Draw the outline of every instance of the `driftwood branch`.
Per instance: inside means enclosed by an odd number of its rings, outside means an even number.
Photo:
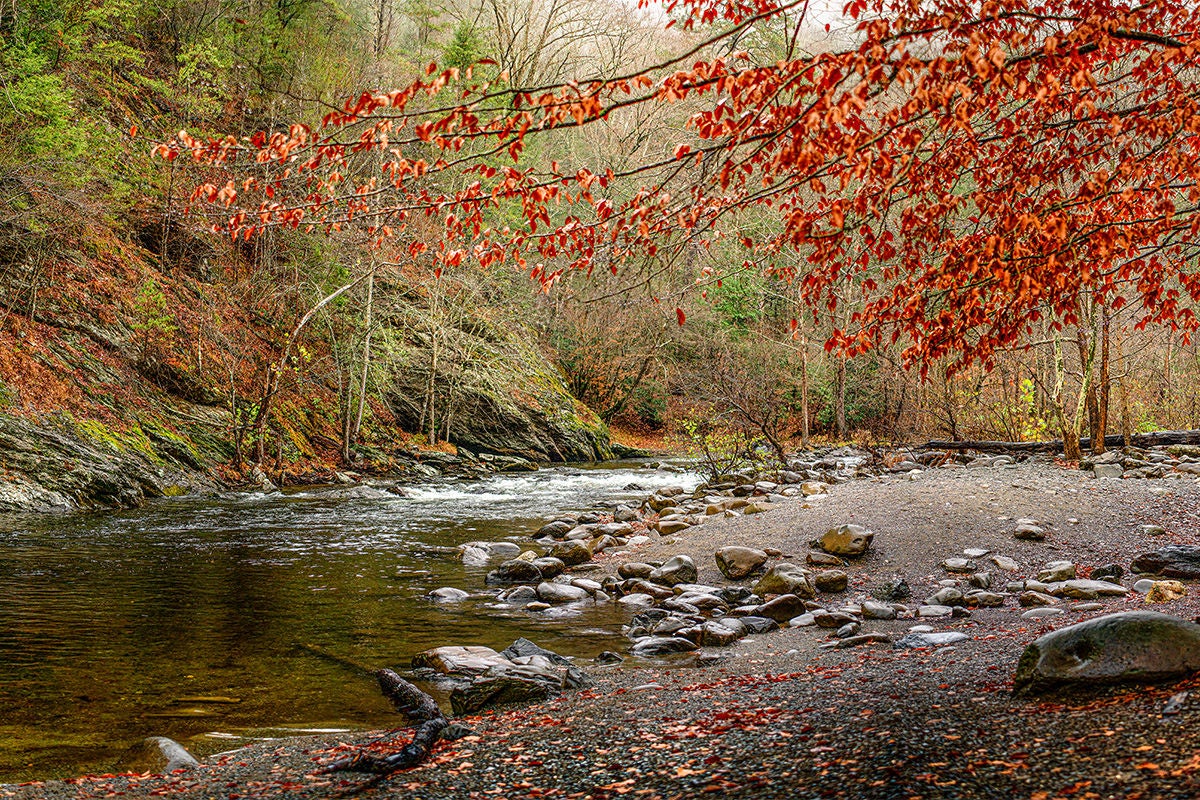
[[[381,691],[393,704],[397,711],[407,716],[416,728],[412,741],[398,752],[388,756],[382,756],[364,751],[334,762],[320,770],[324,773],[348,771],[370,773],[380,776],[385,776],[397,771],[411,768],[424,761],[449,724],[437,703],[433,698],[388,668],[375,672]]]
[[[943,450],[976,450],[988,452],[1056,452],[1063,449],[1062,439],[1042,442],[1012,442],[979,440],[955,441],[933,440],[922,445],[922,449]],[[1164,431],[1132,435],[1130,441],[1131,445],[1139,447],[1150,447],[1168,445],[1200,445],[1200,430],[1186,430],[1182,431]],[[1104,440],[1106,448],[1122,447],[1125,439],[1120,434],[1106,436]],[[1090,449],[1092,444],[1089,436],[1080,439],[1080,449]]]

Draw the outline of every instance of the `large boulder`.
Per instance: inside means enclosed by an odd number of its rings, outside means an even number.
[[[860,525],[846,524],[830,530],[818,538],[812,541],[812,545],[828,553],[847,556],[862,556],[872,544],[873,538],[873,532]]]
[[[811,598],[815,596],[815,591],[802,568],[794,564],[785,562],[774,565],[754,586],[754,593],[760,596],[794,594],[803,598]]]
[[[768,559],[768,555],[763,550],[739,546],[728,546],[718,549],[714,554],[717,566],[724,575],[731,580],[739,580],[748,576],[761,569]]]
[[[1020,658],[1014,678],[1014,692],[1019,693],[1039,693],[1058,687],[1087,687],[1097,684],[1132,682],[1145,683],[1183,677],[1200,669],[1200,625],[1156,612],[1134,611],[1109,615],[1057,630],[1040,637],[1028,646]]]
[[[143,422],[138,436],[124,434],[95,420],[81,420],[77,423],[59,417],[59,424],[35,423],[0,413],[0,453],[4,453],[4,480],[0,482],[0,513],[101,508],[130,508],[143,505],[148,497],[161,497],[193,490],[217,488],[204,474],[204,461],[220,459],[215,452],[197,452],[190,443],[165,428]],[[86,372],[86,366],[79,365],[83,381],[106,381]],[[222,418],[201,411],[202,415],[215,422]]]
[[[544,354],[523,326],[511,317],[499,322],[465,309],[468,317],[455,333],[465,350],[487,355],[461,361],[455,384],[455,412],[449,438],[452,442],[476,452],[514,456],[535,461],[556,462],[606,460],[612,457],[609,431],[597,415],[571,395],[561,372]],[[422,417],[423,377],[413,370],[394,370],[394,381],[385,399],[399,426],[407,430],[418,430]],[[429,358],[427,340],[412,335],[405,341],[405,348],[417,362]]]
[[[1139,573],[1147,573],[1175,579],[1200,579],[1200,546],[1192,545],[1167,545],[1155,551],[1137,556],[1131,564],[1131,571]]]

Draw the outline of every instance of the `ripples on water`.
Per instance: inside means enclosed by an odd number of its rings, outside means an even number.
[[[397,721],[371,683],[336,658],[372,667],[405,666],[414,653],[442,644],[483,644],[500,648],[522,634],[567,655],[587,657],[622,644],[618,608],[561,608],[535,615],[500,605],[482,591],[487,567],[465,567],[453,557],[455,546],[472,540],[525,539],[555,513],[642,498],[650,488],[675,483],[694,486],[696,477],[642,469],[555,468],[532,473],[405,488],[403,497],[372,488],[315,489],[283,494],[169,499],[135,511],[0,520],[0,782],[110,769],[123,749],[147,735],[169,735],[202,752],[229,748],[228,733],[283,726],[303,728],[387,726]],[[480,594],[464,604],[440,607],[423,598],[430,589],[454,585]],[[632,481],[646,488],[626,490]]]

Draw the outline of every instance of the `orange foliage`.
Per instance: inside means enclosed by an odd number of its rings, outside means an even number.
[[[1081,296],[1115,308],[1133,306],[1140,325],[1158,323],[1194,332],[1200,324],[1190,305],[1200,298],[1193,243],[1200,223],[1200,103],[1192,87],[1200,36],[1200,6],[1178,1],[1137,4],[1094,0],[1005,2],[856,0],[844,8],[854,36],[840,47],[759,64],[727,46],[753,26],[808,7],[788,0],[682,0],[682,28],[713,28],[711,45],[629,76],[534,89],[472,83],[470,74],[448,69],[388,93],[361,93],[327,116],[319,131],[302,125],[241,140],[231,136],[205,141],[183,132],[157,152],[230,170],[231,180],[198,186],[192,200],[230,209],[224,231],[237,241],[272,226],[337,230],[355,224],[375,238],[407,241],[410,255],[439,265],[512,263],[549,289],[567,269],[619,268],[671,248],[737,241],[748,263],[798,282],[812,306],[834,308],[850,295],[863,304],[846,330],[834,330],[827,346],[852,352],[904,340],[906,360],[925,365],[947,354],[988,364],[998,349],[1020,342],[1043,317],[1060,326],[1075,323]],[[671,143],[657,159],[626,167],[559,165],[536,169],[521,160],[528,138],[599,123],[629,106],[672,103],[688,98],[699,108],[689,120],[691,144]],[[404,232],[415,219],[436,219],[441,234],[433,240]],[[492,228],[496,206],[512,207],[524,222],[515,228]],[[355,170],[359,154],[379,152],[384,164],[372,175]],[[775,218],[772,225],[743,226],[746,213]]]

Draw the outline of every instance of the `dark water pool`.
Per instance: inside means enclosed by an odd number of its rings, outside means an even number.
[[[534,613],[499,606],[482,589],[487,567],[467,567],[456,559],[453,547],[472,540],[528,540],[528,534],[557,512],[640,498],[647,492],[623,488],[634,481],[648,487],[696,481],[686,474],[626,468],[552,468],[534,473],[406,489],[407,498],[374,491],[316,489],[279,495],[169,500],[132,512],[0,519],[0,783],[111,770],[127,747],[151,734],[176,738],[200,753],[230,749],[252,736],[283,736],[288,731],[386,726],[397,720],[370,680],[347,665],[405,667],[416,652],[444,644],[481,644],[501,648],[520,635],[572,657],[590,657],[625,644],[619,629],[625,615],[613,606]],[[480,593],[463,604],[437,605],[423,598],[430,589],[450,585]]]

